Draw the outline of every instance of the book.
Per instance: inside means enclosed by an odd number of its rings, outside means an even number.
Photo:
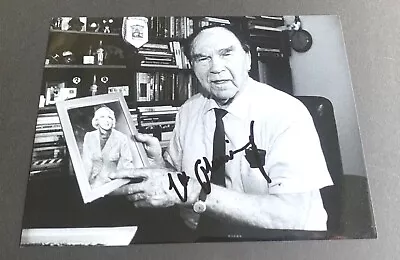
[[[168,68],[178,68],[178,66],[174,64],[153,64],[145,63],[141,63],[141,66],[144,67],[153,67]]]
[[[176,63],[177,67],[181,69],[183,68],[182,55],[182,50],[179,42],[177,41],[173,41],[172,43],[174,51]]]
[[[147,56],[164,57],[170,57],[174,56],[173,53],[165,51],[159,50],[139,50],[138,53],[144,55],[142,56]]]
[[[145,61],[141,61],[141,65],[171,65],[177,67],[175,63],[172,61],[166,61],[160,60],[156,61],[152,60],[143,60]]]
[[[212,23],[219,24],[227,24],[227,25],[231,24],[230,20],[221,18],[213,17],[206,17],[202,19],[210,24]]]
[[[280,29],[272,27],[260,25],[254,24],[249,24],[249,29],[260,30],[267,31],[278,32],[282,32],[282,29]]]
[[[153,84],[154,84],[153,78],[153,74],[151,73],[141,72],[137,72],[137,78],[136,76],[137,82],[136,86],[137,92],[137,101],[148,101],[150,93],[147,92],[151,89],[150,85]]]
[[[42,132],[40,133],[36,133],[34,139],[35,146],[37,144],[51,143],[55,143],[63,141],[63,133],[61,132]]]
[[[37,117],[37,121],[36,124],[39,125],[60,124],[60,122],[59,118],[57,114],[53,115],[51,112],[52,115],[48,115],[44,116],[45,115],[40,115]]]
[[[174,63],[174,61],[173,57],[159,57],[149,56],[145,56],[144,59],[146,61],[150,61],[157,62],[157,61]]]
[[[141,47],[140,46],[139,50],[150,49],[158,49],[169,50],[169,48],[167,44],[153,43],[146,43]]]
[[[40,133],[41,132],[51,132],[62,131],[60,122],[55,124],[37,124],[36,127],[36,132]]]

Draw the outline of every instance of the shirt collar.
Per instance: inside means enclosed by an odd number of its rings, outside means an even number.
[[[249,95],[249,93],[251,90],[252,83],[254,80],[250,78],[249,79],[247,83],[234,99],[230,105],[228,107],[224,108],[228,113],[240,119],[246,119],[246,118],[248,114],[248,108],[251,102]],[[204,114],[205,114],[211,111],[216,108],[220,108],[219,106],[213,98],[211,98],[211,95],[206,96],[207,99],[204,112]]]

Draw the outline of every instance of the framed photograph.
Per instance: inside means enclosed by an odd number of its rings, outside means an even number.
[[[121,93],[113,93],[109,94],[57,102],[56,106],[75,173],[84,203],[89,203],[108,194],[119,187],[131,181],[127,179],[112,180],[112,175],[121,171],[134,170],[132,169],[146,167],[148,163],[147,157],[142,144],[135,141],[134,136],[137,132],[130,115],[129,110]]]

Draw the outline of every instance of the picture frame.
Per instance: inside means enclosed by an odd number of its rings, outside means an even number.
[[[139,168],[148,166],[148,159],[142,144],[134,140],[134,135],[138,133],[124,98],[121,93],[112,93],[103,95],[93,96],[57,102],[56,106],[63,132],[79,187],[84,203],[89,203],[102,197],[110,193],[116,189],[130,182],[130,179],[107,179],[107,175],[113,171],[125,170],[132,168]],[[101,108],[105,111],[114,111],[114,123],[109,136],[103,147],[92,138],[101,138],[97,132],[101,131],[94,128],[93,124],[96,111]],[[94,180],[93,184],[90,180]]]
[[[75,88],[68,88],[66,82],[46,82],[46,89],[45,104],[46,106],[50,105],[54,105],[57,101],[67,100],[68,99],[75,98],[77,94],[77,89]]]

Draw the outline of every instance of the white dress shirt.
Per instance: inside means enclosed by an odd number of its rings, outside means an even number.
[[[323,205],[319,189],[333,184],[322,151],[319,138],[312,119],[306,107],[299,101],[293,97],[269,86],[250,79],[248,84],[239,93],[226,109],[228,112],[223,119],[225,129],[226,151],[239,149],[249,142],[250,128],[250,122],[254,120],[254,141],[258,148],[266,151],[265,163],[264,168],[273,182],[268,183],[258,168],[251,168],[244,151],[235,154],[233,160],[228,161],[225,166],[226,175],[225,180],[228,189],[250,194],[290,194],[306,192],[312,192],[311,205],[294,205],[300,207],[308,207],[309,210],[305,216],[292,216],[303,219],[301,226],[291,227],[280,227],[286,229],[319,230],[326,230],[327,215]],[[212,163],[213,139],[215,127],[215,115],[213,109],[219,107],[214,100],[201,94],[197,94],[188,100],[181,108],[177,116],[176,124],[169,148],[164,155],[165,159],[179,171],[185,171],[188,176],[195,178],[194,167],[196,160],[206,157]]]

